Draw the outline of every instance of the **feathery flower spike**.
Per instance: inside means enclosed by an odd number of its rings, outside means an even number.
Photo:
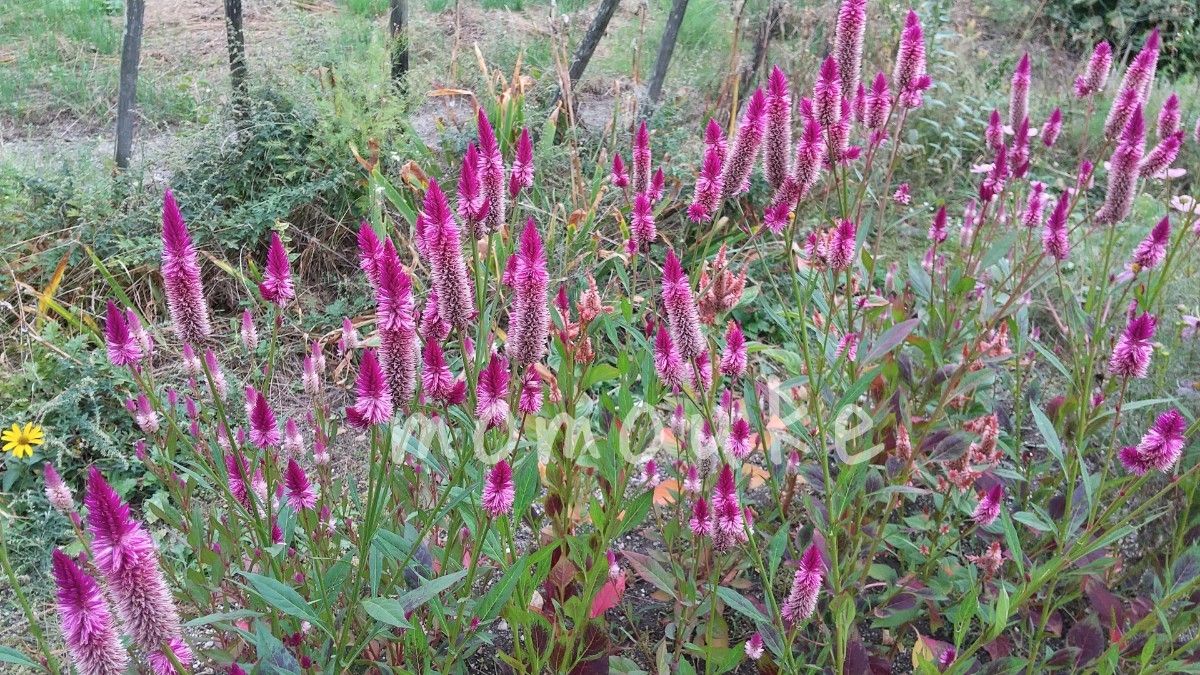
[[[73,662],[81,675],[123,675],[128,668],[129,654],[121,642],[117,628],[99,584],[79,567],[73,559],[59,550],[53,550],[52,563],[57,592],[57,605],[62,635]]]
[[[1108,370],[1114,376],[1125,378],[1143,378],[1147,375],[1153,348],[1152,341],[1156,332],[1157,318],[1149,313],[1144,313],[1131,318],[1117,341],[1109,361]]]
[[[184,343],[201,343],[211,334],[211,330],[200,271],[198,256],[189,232],[172,193],[168,188],[164,194],[162,218],[162,273],[169,311],[177,335]]]
[[[258,286],[263,299],[282,308],[289,302],[295,298],[295,292],[290,270],[290,265],[287,253],[277,232],[272,233],[263,280]]]
[[[978,503],[972,515],[973,520],[981,527],[986,527],[992,524],[998,517],[1004,494],[1003,485],[997,482],[993,487],[988,490]]]
[[[770,74],[769,84],[766,102],[766,123],[764,145],[764,166],[767,182],[772,188],[778,189],[789,174],[789,165],[791,153],[791,101],[787,77],[779,66],[774,66]]]
[[[484,483],[481,501],[485,511],[493,518],[504,514],[511,513],[515,496],[515,490],[511,468],[506,460],[501,459],[487,473]]]
[[[706,343],[701,331],[698,311],[689,280],[673,250],[668,249],[663,270],[662,283],[662,297],[667,313],[671,337],[681,358],[686,361],[696,358],[701,352],[706,350]]]
[[[136,338],[132,333],[127,322],[125,313],[110,299],[107,303],[104,328],[107,353],[111,363],[116,366],[129,366],[136,365],[143,357],[142,349]]]
[[[824,579],[824,564],[820,551],[813,543],[806,550],[802,556],[789,594],[781,608],[781,614],[786,624],[791,627],[812,616],[815,611]]]
[[[317,501],[317,496],[306,474],[294,457],[289,459],[285,474],[285,488],[288,505],[297,513],[307,509],[315,508]]]

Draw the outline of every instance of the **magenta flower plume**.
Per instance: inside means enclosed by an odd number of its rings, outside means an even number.
[[[517,406],[519,413],[526,415],[535,415],[541,410],[543,402],[543,392],[542,381],[536,370],[532,368],[527,370],[523,379],[519,393]]]
[[[858,88],[861,80],[862,60],[867,14],[867,0],[844,0],[839,9],[836,22],[833,46],[833,54],[836,59],[842,87],[842,98],[849,99]]]
[[[649,246],[657,238],[657,233],[651,198],[644,192],[640,192],[635,195],[631,217],[631,237],[636,250],[648,250]]]
[[[936,245],[944,242],[948,236],[947,225],[947,210],[944,203],[936,213],[928,231],[928,236],[931,242]]]
[[[282,441],[275,414],[265,396],[256,393],[252,406],[250,416],[250,435],[251,441],[261,448],[275,447]]]
[[[713,530],[713,521],[708,502],[701,496],[695,500],[692,509],[692,514],[689,520],[689,527],[693,535],[697,537],[703,537],[711,535]]]
[[[475,145],[471,142],[466,150],[457,186],[457,212],[462,221],[467,224],[467,230],[472,238],[478,238],[481,234],[479,224],[487,215],[488,206],[479,175],[480,158]]]
[[[744,525],[744,516],[737,493],[736,480],[730,466],[725,464],[718,475],[712,498],[715,546],[720,550],[727,550],[748,540]]]
[[[509,364],[504,358],[496,354],[492,354],[488,364],[479,373],[476,393],[477,401],[475,413],[478,418],[486,423],[488,428],[505,427],[511,410],[506,399],[509,379]]]
[[[776,235],[780,234],[789,223],[793,212],[801,200],[807,196],[818,179],[825,157],[825,140],[821,126],[815,119],[810,118],[805,121],[805,125],[798,144],[792,172],[776,192],[767,210],[766,225]]]
[[[612,185],[619,189],[623,189],[629,186],[630,182],[629,176],[623,160],[619,153],[614,153],[611,165],[609,179]]]
[[[1025,53],[1015,69],[1011,79],[1010,99],[1008,124],[1011,128],[1016,129],[1019,124],[1028,117],[1029,91],[1031,80],[1031,64],[1029,54]]]
[[[1104,204],[1095,214],[1096,222],[1106,224],[1114,224],[1125,219],[1130,213],[1136,193],[1137,181],[1144,150],[1145,128],[1142,107],[1139,103],[1134,109],[1111,157],[1109,164],[1107,187]]]
[[[833,230],[830,242],[828,254],[830,268],[837,270],[844,270],[849,268],[853,263],[856,257],[857,226],[853,221],[844,220]]]
[[[1063,114],[1060,108],[1056,107],[1049,117],[1042,130],[1041,135],[1042,141],[1045,147],[1052,147],[1057,140],[1061,132],[1063,121]]]
[[[454,378],[442,349],[438,343],[433,341],[427,341],[422,351],[423,368],[421,372],[422,386],[425,395],[438,400],[444,400],[454,388]]]
[[[500,459],[488,472],[484,482],[481,501],[484,509],[492,518],[505,514],[511,513],[514,504],[515,490],[511,468],[506,460]]]
[[[994,151],[1005,147],[1004,131],[1002,119],[998,110],[993,109],[989,117],[989,121],[985,133],[985,137],[988,147]]]
[[[683,362],[668,332],[663,326],[659,325],[654,344],[654,361],[657,374],[667,388],[671,389],[682,385],[688,378],[688,373],[685,372]]]
[[[438,299],[438,313],[457,328],[466,329],[476,314],[474,290],[463,255],[460,233],[451,213],[447,199],[436,180],[431,179],[423,204],[423,213],[426,223],[425,235],[428,249],[431,280]]]
[[[419,334],[427,340],[441,342],[451,333],[451,325],[441,313],[436,290],[431,290],[426,300],[421,316]]]
[[[1029,118],[1025,117],[1016,128],[1009,158],[1012,168],[1013,177],[1022,178],[1026,175],[1030,165],[1030,150],[1029,146],[1030,132],[1030,125]]]
[[[720,362],[720,370],[723,375],[734,378],[740,377],[745,373],[748,360],[746,342],[742,329],[735,321],[729,321],[726,333],[726,344]]]
[[[179,210],[172,192],[168,189],[164,194],[163,208],[162,253],[162,273],[169,311],[177,335],[184,343],[201,343],[212,333],[201,277],[198,256],[187,227]]]
[[[651,201],[656,203],[661,199],[664,193],[665,185],[665,176],[661,167],[658,167],[653,174],[650,187],[648,191]]]
[[[747,657],[753,661],[759,660],[765,654],[764,644],[764,640],[760,632],[755,632],[747,641],[744,646],[744,650]]]
[[[748,422],[743,418],[738,417],[733,423],[730,428],[728,439],[728,447],[732,455],[738,459],[744,459],[749,455],[752,448],[751,442],[752,438],[751,428]]]
[[[806,550],[802,556],[793,580],[792,587],[787,598],[781,608],[781,614],[786,624],[793,626],[811,617],[815,612],[824,579],[825,566],[820,551],[813,543]]]
[[[1108,370],[1113,376],[1125,378],[1143,378],[1147,375],[1153,348],[1152,341],[1156,332],[1157,318],[1149,313],[1143,313],[1132,318],[1118,339],[1109,361]]]
[[[1164,138],[1149,152],[1143,158],[1139,166],[1139,176],[1144,177],[1155,177],[1165,175],[1167,170],[1178,156],[1183,144],[1185,133],[1181,130]]]
[[[1067,227],[1067,220],[1069,205],[1069,196],[1065,191],[1059,198],[1053,211],[1047,221],[1043,233],[1043,248],[1045,253],[1060,262],[1068,258],[1070,251],[1070,245]]]
[[[360,224],[357,236],[357,243],[359,251],[359,262],[360,268],[367,277],[373,288],[378,287],[379,279],[377,265],[377,261],[383,251],[383,247],[373,227],[364,219]]]
[[[728,157],[728,140],[726,136],[724,128],[714,119],[710,118],[705,126],[704,142],[706,150],[713,149],[717,151],[719,163],[723,165]]]
[[[1127,118],[1134,106],[1144,106],[1148,98],[1148,93],[1155,73],[1158,55],[1157,37],[1153,46],[1148,43],[1135,57],[1126,70],[1115,99],[1105,123],[1104,131],[1107,138],[1112,139],[1122,132],[1127,124]],[[1157,35],[1157,31],[1151,36]]]
[[[539,361],[545,356],[549,330],[548,286],[549,281],[545,251],[534,221],[531,217],[525,224],[515,256],[517,260],[513,276],[514,299],[510,312],[507,351],[508,357],[520,365],[527,366]]]
[[[865,84],[860,82],[853,96],[853,119],[855,124],[860,125],[865,124],[866,118],[866,108],[867,96]]]
[[[1173,91],[1164,102],[1161,108],[1157,119],[1156,134],[1158,138],[1163,139],[1173,135],[1181,130],[1182,113],[1180,107],[1180,101],[1178,95]]]
[[[175,604],[158,563],[157,547],[145,529],[131,517],[129,508],[105,480],[97,468],[91,467],[88,477],[88,487],[85,503],[88,509],[88,524],[92,539],[92,550],[95,562],[107,581],[110,595],[124,625],[137,645],[148,652],[156,651],[166,644],[176,645],[175,655],[184,666],[190,664],[192,656],[185,643],[173,641],[181,637],[181,624]]]
[[[110,298],[107,302],[105,323],[104,327],[106,347],[109,360],[116,366],[136,365],[141,359],[143,354],[140,344],[130,330],[125,314]]]
[[[514,159],[510,171],[508,189],[509,196],[515,199],[521,190],[530,188],[533,184],[534,172],[534,156],[532,142],[527,128],[523,128],[517,142]]]
[[[867,96],[865,102],[864,121],[866,128],[874,130],[881,130],[886,124],[891,111],[891,95],[887,79],[883,72],[878,72],[872,84],[870,92]]]
[[[751,172],[758,156],[764,138],[766,127],[766,96],[760,87],[752,94],[743,113],[739,127],[723,171],[722,180],[724,197],[736,196],[748,191]]]
[[[384,370],[376,356],[375,350],[368,349],[363,351],[356,381],[356,400],[353,407],[347,409],[347,418],[353,425],[362,428],[386,422],[392,417],[394,410],[394,402],[393,395],[388,385]]]
[[[277,232],[273,232],[268,252],[263,281],[258,286],[263,299],[283,308],[288,302],[295,298],[295,292],[290,270],[290,265],[287,253]]]
[[[1031,184],[1031,188],[1026,203],[1025,209],[1021,216],[1021,222],[1024,227],[1031,228],[1037,228],[1041,226],[1042,222],[1045,203],[1045,184],[1036,181]]]
[[[1193,139],[1196,143],[1200,144],[1200,118],[1197,119],[1193,133]]]
[[[290,458],[287,465],[284,478],[285,482],[285,491],[288,505],[297,513],[307,509],[315,508],[317,501],[317,496],[304,470],[294,458]]]
[[[682,359],[689,361],[707,349],[701,330],[698,311],[689,280],[673,250],[668,249],[663,270],[662,285],[662,298],[666,308],[671,337]]]
[[[791,153],[791,101],[787,77],[779,66],[774,66],[770,74],[766,103],[766,121],[764,145],[764,165],[767,182],[773,188],[778,189],[789,174],[789,164]],[[848,0],[854,2],[860,0]]]
[[[633,164],[632,171],[632,185],[635,193],[643,193],[651,188],[651,164],[652,156],[650,144],[650,137],[646,121],[642,120],[637,128],[633,142],[632,157]]]
[[[988,490],[978,503],[972,515],[972,517],[979,527],[986,527],[992,524],[998,517],[1004,494],[1003,484],[997,483]]]
[[[504,224],[506,205],[504,160],[492,126],[484,110],[480,108],[477,114],[477,124],[479,139],[479,162],[478,171],[485,199],[488,207],[482,221],[488,231],[496,231]]]
[[[706,149],[700,174],[695,183],[693,199],[688,209],[688,218],[695,222],[703,222],[712,218],[720,204],[724,190],[724,175],[723,144],[711,144]]]
[[[1132,264],[1140,269],[1152,269],[1160,264],[1165,258],[1170,239],[1171,228],[1169,218],[1165,216],[1159,222],[1143,240],[1136,246],[1132,259]]]
[[[387,240],[380,258],[380,284],[376,295],[377,301],[376,314],[380,337],[380,360],[394,406],[403,406],[411,400],[416,388],[416,371],[419,352],[411,277],[404,271],[392,242]]]
[[[900,104],[908,108],[916,108],[921,106],[924,91],[930,87],[932,82],[926,71],[926,54],[923,31],[917,14],[911,10],[907,14],[899,45],[892,79],[895,86]]]
[[[1151,470],[1157,470],[1165,473],[1171,470],[1180,458],[1185,444],[1185,435],[1187,428],[1187,421],[1178,410],[1172,409],[1160,415],[1142,438],[1137,446],[1122,448],[1119,457],[1128,472],[1142,475]]]
[[[129,655],[122,643],[100,585],[79,567],[73,559],[56,549],[52,555],[53,572],[57,588],[58,608],[61,631],[72,660],[81,675],[123,675],[128,668]]]
[[[1095,45],[1093,52],[1083,74],[1076,78],[1074,85],[1075,95],[1080,99],[1096,94],[1104,89],[1112,64],[1112,48],[1107,42],[1101,41]]]
[[[840,120],[842,99],[841,84],[837,63],[831,54],[822,63],[819,69],[818,77],[813,92],[814,112],[817,120],[826,130]]]

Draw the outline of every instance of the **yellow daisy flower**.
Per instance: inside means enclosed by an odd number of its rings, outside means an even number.
[[[34,446],[41,445],[44,441],[44,434],[41,427],[32,423],[27,423],[22,427],[15,423],[9,428],[0,433],[0,438],[4,443],[3,452],[12,452],[16,458],[31,457]]]

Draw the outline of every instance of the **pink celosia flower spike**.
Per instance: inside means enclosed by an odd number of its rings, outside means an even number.
[[[609,180],[614,187],[621,189],[628,187],[630,180],[623,159],[619,153],[614,153],[611,165]]]
[[[1159,265],[1165,258],[1170,238],[1171,227],[1168,217],[1164,216],[1145,238],[1135,248],[1132,258],[1132,264],[1138,269],[1152,269]]]
[[[857,230],[856,224],[849,220],[843,220],[834,230],[831,237],[828,254],[830,268],[837,270],[844,270],[850,268],[856,258]]]
[[[454,378],[441,347],[436,341],[426,341],[422,353],[423,366],[421,374],[423,393],[434,399],[441,400],[445,398],[454,387]]]
[[[693,505],[692,512],[689,522],[689,527],[693,535],[697,537],[704,537],[712,534],[712,515],[710,511],[708,502],[701,496],[696,498],[696,500]]]
[[[287,253],[277,232],[273,232],[268,252],[263,281],[259,285],[260,293],[265,300],[282,308],[290,301],[295,298],[295,292],[290,270],[290,265]]]
[[[650,196],[643,192],[638,192],[635,197],[631,217],[631,235],[636,250],[644,251],[648,250],[650,245],[657,237],[656,225]]]
[[[61,631],[72,660],[81,675],[123,675],[128,668],[129,656],[121,641],[104,595],[98,583],[81,569],[73,559],[56,549],[52,555],[53,572],[57,588],[58,608]]]
[[[515,200],[521,190],[530,188],[533,184],[534,174],[534,156],[532,142],[527,128],[523,128],[517,142],[514,159],[510,171],[508,188],[509,196]]]
[[[774,66],[770,75],[766,104],[766,125],[764,147],[764,165],[767,182],[773,188],[778,189],[789,174],[789,164],[791,152],[791,101],[787,77],[779,66]]]
[[[258,447],[263,448],[273,447],[279,445],[281,438],[276,417],[265,396],[261,394],[255,394],[250,416],[250,438]]]
[[[902,32],[892,80],[895,86],[900,104],[908,108],[916,108],[921,106],[924,91],[932,85],[931,79],[926,72],[926,55],[923,32],[918,15],[911,9],[906,16],[904,28]]]
[[[382,252],[382,245],[373,227],[364,219],[360,224],[357,239],[359,251],[359,261],[360,267],[370,282],[373,288],[378,286],[379,280],[377,266],[377,260]]]
[[[867,9],[867,0],[844,0],[839,9],[836,22],[833,46],[833,54],[836,59],[842,87],[841,91],[843,99],[849,99],[858,88],[861,80],[862,58],[865,33]]]
[[[43,475],[46,496],[52,507],[64,514],[74,512],[74,500],[70,489],[63,480],[52,464],[46,462]]]
[[[993,109],[989,117],[989,122],[985,134],[985,138],[989,148],[995,151],[1005,147],[1004,131],[1002,119],[998,110]]]
[[[648,191],[651,185],[651,161],[652,157],[650,145],[650,137],[646,121],[642,119],[635,133],[632,152],[633,167],[632,182],[634,193],[643,193]]]
[[[928,236],[931,242],[935,244],[939,244],[944,242],[948,236],[947,227],[947,211],[944,203],[936,213],[928,231]]]
[[[484,509],[491,517],[497,517],[501,515],[511,513],[515,497],[515,490],[511,468],[506,460],[500,459],[488,472],[484,482],[481,501]]]
[[[1011,78],[1010,102],[1008,124],[1011,128],[1016,129],[1019,124],[1028,117],[1029,90],[1031,82],[1031,66],[1029,54],[1025,53],[1019,62]]]
[[[1181,130],[1181,123],[1182,117],[1179,96],[1173,91],[1162,105],[1157,120],[1156,133],[1158,138],[1163,139],[1172,135]]]
[[[682,359],[689,361],[706,350],[706,343],[701,331],[698,311],[689,280],[673,250],[668,248],[663,271],[662,286],[662,297],[667,313],[671,337]]]
[[[108,357],[112,364],[118,366],[136,365],[141,359],[143,355],[141,347],[130,330],[124,313],[110,298],[107,302],[104,330]]]
[[[819,70],[818,78],[813,91],[813,103],[815,118],[822,126],[827,129],[836,124],[841,119],[841,106],[842,102],[841,85],[837,63],[831,54],[822,63]]]
[[[1034,181],[1031,185],[1031,187],[1024,211],[1021,216],[1021,221],[1022,225],[1028,228],[1037,228],[1041,226],[1042,222],[1045,203],[1045,187],[1044,183]]]
[[[764,645],[764,640],[760,632],[756,632],[745,642],[744,650],[747,657],[753,661],[759,660],[765,654]]]
[[[1063,114],[1060,108],[1055,108],[1052,112],[1042,130],[1041,136],[1044,147],[1052,147],[1057,140],[1061,132],[1063,121]]]
[[[288,505],[298,513],[306,509],[316,508],[317,496],[304,470],[294,457],[289,459],[285,474],[285,490]]]
[[[688,379],[689,374],[685,373],[682,360],[675,345],[666,329],[660,324],[655,337],[654,348],[654,359],[656,371],[659,377],[668,389],[680,386]]]
[[[1103,206],[1095,214],[1096,221],[1105,224],[1114,224],[1125,219],[1131,211],[1136,190],[1140,166],[1144,151],[1145,126],[1143,116],[1142,107],[1139,103],[1134,108],[1109,162],[1107,189]]]
[[[872,84],[870,93],[866,96],[864,116],[864,123],[867,128],[878,131],[884,127],[891,112],[891,96],[886,75],[882,72],[878,72]]]
[[[471,238],[476,239],[482,236],[480,223],[487,215],[488,204],[484,194],[479,176],[479,167],[481,160],[474,143],[470,143],[466,151],[457,185],[457,213],[464,223]]]
[[[723,176],[724,165],[722,155],[723,144],[711,144],[706,149],[700,174],[697,179],[695,185],[693,199],[688,209],[688,218],[695,222],[703,222],[712,218],[720,204],[724,189]]]
[[[1105,123],[1105,136],[1110,139],[1117,137],[1127,125],[1127,117],[1135,104],[1140,107],[1146,104],[1149,92],[1155,73],[1158,56],[1158,34],[1155,28],[1144,47],[1135,57],[1128,67],[1118,88],[1118,92]]]
[[[482,218],[488,232],[498,230],[504,222],[506,210],[505,197],[505,171],[503,157],[492,126],[484,110],[480,108],[477,114],[477,126],[479,137],[479,161],[478,172],[484,195],[488,207],[487,212]]]
[[[1165,473],[1171,470],[1179,459],[1185,445],[1185,436],[1187,428],[1187,421],[1178,410],[1173,409],[1161,414],[1142,438],[1137,446],[1126,447],[1121,450],[1119,457],[1126,470],[1141,476],[1150,470],[1157,470]]]
[[[1068,258],[1070,251],[1070,246],[1067,227],[1067,220],[1069,205],[1069,193],[1063,192],[1060,196],[1053,211],[1046,224],[1043,234],[1043,248],[1045,253],[1060,262]]]
[[[1144,177],[1157,177],[1164,176],[1171,165],[1177,158],[1184,140],[1184,132],[1180,130],[1162,139],[1150,152],[1146,153],[1139,166],[1139,176]]]
[[[990,488],[980,500],[973,513],[972,517],[979,527],[986,527],[992,524],[998,517],[1004,494],[1003,484],[997,483],[991,488]]]
[[[665,175],[661,167],[657,167],[652,178],[650,187],[648,191],[651,201],[656,203],[661,199],[664,193],[665,185]]]
[[[419,346],[416,331],[415,305],[412,293],[412,280],[404,270],[393,244],[390,239],[384,242],[384,248],[379,260],[380,284],[376,294],[377,300],[376,316],[380,335],[380,358],[394,407],[400,407],[411,401],[416,389],[416,371],[419,354]]]
[[[815,544],[811,544],[802,556],[789,594],[781,609],[781,614],[784,620],[790,627],[814,615],[824,579],[825,566],[820,551]]]
[[[1096,94],[1104,89],[1112,64],[1112,52],[1111,47],[1107,42],[1101,41],[1095,45],[1093,52],[1083,74],[1076,78],[1074,85],[1075,94],[1079,98],[1084,98]]]
[[[543,401],[543,392],[542,381],[536,370],[532,368],[527,370],[520,387],[517,408],[519,413],[526,415],[535,415],[541,410]]]
[[[818,179],[825,157],[825,140],[822,128],[815,119],[810,118],[805,120],[805,125],[797,146],[797,150],[792,172],[776,192],[766,212],[765,224],[775,234],[780,234],[790,221],[793,212],[801,200],[807,196]]]
[[[1156,332],[1157,318],[1149,313],[1144,313],[1131,319],[1117,341],[1109,361],[1108,370],[1113,376],[1125,378],[1143,378],[1147,375],[1153,348],[1152,341]]]
[[[504,358],[496,354],[492,354],[488,365],[481,370],[478,376],[476,414],[478,418],[486,423],[488,428],[505,427],[511,410],[506,399],[509,379],[509,364]]]
[[[712,501],[715,547],[719,550],[728,550],[740,543],[744,543],[748,538],[745,528],[744,515],[737,492],[736,480],[730,465],[724,464],[718,476],[714,489]]]
[[[760,87],[751,96],[742,117],[734,143],[724,167],[722,182],[725,197],[737,196],[748,191],[750,176],[762,144],[766,127],[766,96]]]
[[[448,201],[436,180],[431,179],[423,204],[423,213],[426,223],[425,237],[427,242],[431,281],[438,298],[438,313],[458,329],[465,329],[469,327],[476,313],[474,291],[463,255],[460,233],[451,213]]]
[[[105,480],[97,468],[91,467],[88,478],[88,489],[85,501],[95,563],[108,582],[109,591],[121,620],[137,645],[147,652],[162,654],[160,650],[169,645],[176,658],[185,666],[191,664],[192,654],[181,638],[180,620],[175,604],[158,563],[158,548],[143,527],[131,517],[129,508]],[[171,673],[161,670],[153,663],[156,673]]]
[[[534,220],[529,218],[521,235],[518,250],[515,254],[517,261],[513,276],[514,298],[510,312],[507,351],[508,357],[520,365],[528,366],[541,360],[545,356],[549,330],[548,287],[549,281],[545,251]]]
[[[721,373],[729,377],[735,378],[740,377],[745,373],[748,360],[746,342],[742,329],[735,321],[729,321],[726,333],[726,344],[721,358],[720,367]]]
[[[162,272],[169,310],[176,333],[184,343],[201,343],[211,334],[211,330],[196,249],[172,193],[168,188],[164,195],[163,209],[162,252]]]
[[[240,329],[240,335],[243,346],[247,351],[252,352],[256,350],[258,345],[258,335],[256,327],[254,323],[253,316],[250,311],[247,309],[243,311]]]
[[[387,384],[385,374],[373,349],[363,350],[356,382],[357,399],[353,407],[347,409],[347,419],[355,426],[364,428],[385,422],[391,418],[394,410],[394,403],[392,394]]]

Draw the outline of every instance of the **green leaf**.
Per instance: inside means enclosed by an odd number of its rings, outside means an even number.
[[[525,553],[506,572],[499,582],[495,584],[479,602],[476,607],[475,614],[482,622],[486,622],[497,617],[512,594],[517,584],[528,571],[529,563],[529,555]]]
[[[769,623],[769,619],[750,602],[747,598],[737,591],[731,588],[720,585],[717,589],[718,596],[727,606],[746,617],[756,622],[762,622]]]
[[[240,573],[252,584],[255,592],[269,605],[288,615],[309,621],[312,625],[317,626],[327,633],[329,632],[316,614],[299,593],[289,586],[276,579],[253,573],[244,571]]]
[[[404,605],[398,599],[375,597],[363,600],[362,605],[365,612],[374,619],[388,625],[400,628],[411,628],[412,624],[405,618]]]
[[[399,600],[407,613],[421,606],[435,597],[443,591],[457,584],[461,579],[467,575],[468,570],[464,569],[457,572],[439,577],[426,581],[419,587],[400,596]]]
[[[1045,442],[1047,449],[1057,460],[1065,473],[1065,463],[1062,445],[1059,437],[1052,423],[1041,408],[1041,407],[1035,404],[1031,404],[1031,409],[1035,423]]]
[[[5,646],[0,646],[0,663],[9,663],[35,669],[40,672],[45,672],[44,668],[27,657],[22,653],[13,648]]]
[[[1009,609],[1010,600],[1006,589],[1001,586],[996,602],[988,637],[989,640],[993,640],[1001,634],[1006,626],[1009,615]]]
[[[865,364],[870,363],[885,355],[904,341],[907,337],[920,323],[919,319],[914,318],[895,324],[882,334],[873,345],[861,363]]]
[[[653,497],[653,490],[648,490],[634,499],[628,505],[621,523],[620,529],[616,535],[618,538],[628,533],[641,524],[646,518],[652,503]]]
[[[199,617],[186,622],[184,627],[196,627],[208,625],[216,623],[234,621],[239,619],[252,618],[262,616],[262,613],[247,609],[238,609],[230,611],[214,613]]]

